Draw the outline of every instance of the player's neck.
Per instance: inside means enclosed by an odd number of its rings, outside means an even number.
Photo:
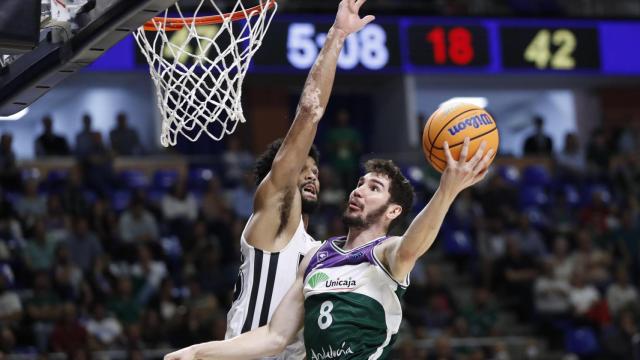
[[[309,217],[309,215],[307,214],[302,214],[302,219],[305,231],[308,229]]]
[[[382,237],[386,235],[386,230],[381,226],[373,225],[367,228],[358,228],[350,227],[347,236],[346,241],[343,247],[345,251],[356,248],[365,244],[375,239]]]

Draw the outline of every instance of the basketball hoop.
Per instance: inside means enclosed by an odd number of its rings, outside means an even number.
[[[165,11],[163,16],[154,18],[134,32],[135,38],[150,67],[150,73],[155,85],[158,104],[162,117],[161,145],[166,146],[175,145],[179,133],[191,141],[196,141],[204,132],[215,141],[234,131],[239,122],[245,122],[241,104],[242,84],[251,59],[260,46],[277,8],[277,0],[252,0],[260,3],[251,7],[245,5],[250,0],[236,0],[230,12],[223,12],[215,0],[200,0],[193,16],[184,16],[179,4],[174,5],[179,17],[168,17],[169,10]],[[203,6],[205,2],[216,11],[217,15],[198,17],[198,13],[205,11]]]

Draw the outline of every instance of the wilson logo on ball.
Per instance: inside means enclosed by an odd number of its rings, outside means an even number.
[[[482,126],[488,125],[492,125],[493,123],[492,119],[486,114],[480,114],[464,120],[459,122],[446,130],[453,136],[468,127],[478,128]]]

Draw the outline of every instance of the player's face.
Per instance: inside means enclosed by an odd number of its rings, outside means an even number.
[[[302,213],[307,214],[312,213],[315,209],[317,207],[320,188],[319,177],[319,171],[316,162],[312,157],[308,157],[298,179],[298,185],[300,190],[302,201]]]
[[[390,181],[388,177],[383,175],[372,173],[368,173],[360,178],[357,187],[351,192],[346,210],[343,215],[343,219],[346,225],[352,227],[368,227],[383,220],[389,207],[390,192],[389,194]]]

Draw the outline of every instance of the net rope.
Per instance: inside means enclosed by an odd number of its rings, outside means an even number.
[[[169,18],[169,10],[164,12],[163,21],[153,20],[154,31],[145,31],[143,26],[133,33],[137,43],[149,64],[150,73],[155,86],[158,107],[162,118],[161,139],[162,146],[175,146],[180,135],[194,142],[204,133],[214,140],[221,140],[225,135],[233,133],[239,123],[245,122],[241,101],[242,95],[242,85],[252,57],[260,47],[277,8],[275,0],[260,0],[262,8],[249,11],[251,7],[243,4],[247,0],[237,0],[230,12],[243,12],[245,19],[234,21],[212,0],[201,0],[193,15],[186,17],[178,3],[174,8],[182,20],[182,28],[177,30],[174,25],[165,25]],[[196,19],[206,1],[223,19],[219,24],[199,25]]]

